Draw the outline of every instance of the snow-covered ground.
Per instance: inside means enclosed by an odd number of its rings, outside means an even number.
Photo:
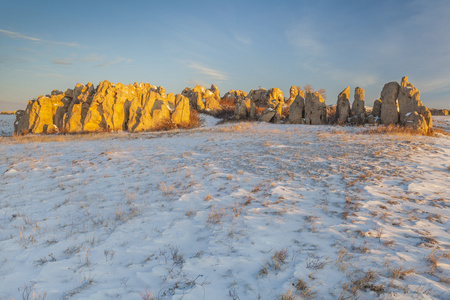
[[[146,299],[145,294],[152,292],[156,299],[277,299],[285,295],[317,299],[448,299],[450,285],[450,138],[444,135],[436,137],[362,134],[366,129],[346,127],[239,123],[211,126],[216,120],[208,119],[204,128],[159,133],[86,135],[59,137],[37,137],[42,140],[0,138],[0,299],[32,299],[31,294],[49,299]]]
[[[450,132],[450,116],[433,116],[433,125],[435,128],[439,128],[444,130],[448,132]]]

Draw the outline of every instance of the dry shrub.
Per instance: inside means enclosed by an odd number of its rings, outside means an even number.
[[[367,128],[359,133],[357,134],[366,134],[370,135],[375,134],[386,134],[390,135],[407,136],[420,135],[424,135],[419,131],[415,130],[411,128],[398,125],[391,124],[386,126],[383,125]]]
[[[234,111],[236,105],[235,100],[235,98],[229,97],[223,97],[225,98],[221,98],[219,102],[221,106],[224,110],[232,110]]]

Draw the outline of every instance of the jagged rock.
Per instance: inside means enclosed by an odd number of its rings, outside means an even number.
[[[438,116],[448,116],[450,113],[450,111],[446,109],[430,109],[431,115]]]
[[[188,126],[190,122],[190,110],[189,99],[183,96],[184,95],[177,94],[175,97],[175,109],[172,114],[172,122],[177,125],[180,125],[184,127]]]
[[[234,118],[237,120],[243,120],[247,119],[254,120],[256,116],[256,106],[254,102],[249,98],[238,97],[235,108],[234,114]]]
[[[404,116],[404,123],[405,127],[408,127],[420,132],[423,134],[427,134],[429,131],[429,129],[426,121],[425,118],[416,111],[408,113]]]
[[[398,105],[397,101],[400,85],[396,82],[390,82],[385,84],[381,93],[381,115],[380,117],[382,125],[397,124],[399,119],[398,110]]]
[[[63,126],[65,132],[81,132],[83,129],[83,124],[95,93],[95,89],[91,82],[85,85],[78,83],[75,88],[73,92],[73,97],[69,106],[67,112],[64,117],[64,122]]]
[[[274,119],[277,114],[277,110],[276,110],[272,108],[266,108],[261,114],[258,119],[260,121],[270,123],[270,122],[274,122]]]
[[[305,115],[305,103],[304,96],[303,98],[304,93],[301,93],[296,96],[294,101],[293,102],[290,106],[289,116],[289,120],[288,118],[290,124],[302,124],[304,123]]]
[[[376,99],[374,102],[372,113],[372,114],[374,117],[375,118],[380,118],[381,116],[381,105],[382,103],[381,99]]]
[[[54,124],[54,116],[60,106],[64,107],[64,103],[62,100],[64,97],[64,93],[55,94],[48,97],[40,97],[36,100],[30,100],[25,111],[19,115],[16,115],[17,126],[16,127],[16,134],[35,133],[45,133],[44,127],[45,129],[49,125]]]
[[[350,117],[350,100],[349,102],[350,94],[350,87],[348,87],[342,91],[338,96],[337,105],[337,121],[340,123],[345,123],[347,122],[349,117]]]
[[[427,126],[427,130],[426,134],[431,134],[433,126],[432,117],[430,110],[426,107],[422,105],[417,107],[417,112],[423,117],[425,121]]]
[[[400,123],[404,124],[405,115],[412,112],[417,111],[418,107],[423,105],[420,99],[420,93],[418,89],[408,81],[408,77],[404,76],[402,79],[400,88],[399,89],[398,100],[400,120]]]
[[[265,107],[269,104],[267,103],[268,97],[268,91],[265,89],[261,88],[257,90],[252,90],[248,93],[248,97],[253,100],[256,106],[259,107]]]
[[[237,120],[244,120],[248,118],[248,110],[245,101],[245,99],[241,97],[239,97],[236,102],[236,104],[234,112],[234,118]]]
[[[217,96],[214,92],[209,89],[207,90],[206,90],[203,96],[203,98],[205,101],[205,110],[212,111],[220,110],[221,108],[220,101],[219,103],[220,97],[221,96],[217,97]]]
[[[323,98],[319,92],[312,93],[307,91],[305,101],[305,123],[312,125],[319,125],[326,124],[327,114],[327,110],[325,102]]]
[[[365,108],[365,90],[359,87],[355,88],[354,100],[352,104],[352,114],[357,120],[358,124],[363,124],[365,120],[366,113]]]
[[[246,96],[247,98],[247,94],[245,91],[239,90],[229,90],[231,91],[227,92],[221,100],[221,102],[226,103],[231,103],[235,104],[237,101],[239,97],[245,98]]]
[[[189,99],[180,95],[176,97],[172,94],[167,95],[163,86],[158,88],[147,83],[136,83],[132,85],[114,84],[104,80],[95,88],[89,82],[86,86],[78,83],[74,90],[67,89],[67,94],[54,91],[50,97],[41,97],[37,100],[29,101],[27,110],[16,115],[15,130],[16,134],[33,133],[51,133],[59,130],[64,132],[99,131],[118,130],[138,131],[153,130],[175,125],[186,127],[190,122],[190,110]]]
[[[293,102],[294,102],[296,98],[299,93],[299,88],[296,86],[291,86],[290,91],[290,96],[288,100],[287,100],[285,104],[289,106],[291,106]]]

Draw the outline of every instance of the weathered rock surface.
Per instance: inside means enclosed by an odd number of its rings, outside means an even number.
[[[298,86],[291,86],[290,91],[290,96],[288,100],[287,100],[285,104],[289,106],[291,106],[293,102],[294,102],[296,98],[299,93],[299,89],[301,91]]]
[[[381,107],[382,103],[381,99],[376,99],[374,102],[372,113],[373,117],[378,119],[381,118]]]
[[[270,123],[274,123],[275,121],[275,117],[277,114],[277,110],[272,108],[268,108],[264,110],[259,117],[259,121]]]
[[[247,119],[254,120],[256,116],[256,106],[254,102],[249,98],[238,97],[235,108],[234,117],[237,120],[243,120]]]
[[[288,119],[290,124],[304,124],[305,122],[305,103],[304,94],[302,90],[301,93],[296,95],[295,99],[291,105],[290,104],[289,117]]]
[[[72,90],[68,89],[65,93],[54,91],[50,97],[41,97],[36,100],[29,101],[27,108],[24,112],[17,115],[15,130],[16,134],[35,133],[74,132],[116,131],[127,130],[132,132],[154,130],[173,124],[183,127],[189,126],[190,120],[190,108],[189,99],[180,95],[166,94],[164,87],[156,87],[146,83],[136,83],[132,85],[114,84],[103,80],[96,89],[90,82],[86,85],[79,84]],[[212,97],[216,97],[214,93],[210,91]]]
[[[312,125],[319,125],[326,124],[327,116],[327,110],[325,102],[323,98],[319,92],[307,92],[305,99],[305,123]]]
[[[352,113],[353,117],[357,118],[358,125],[364,123],[366,114],[365,107],[365,90],[359,87],[356,87],[355,90],[354,96],[354,100],[352,104]]]
[[[385,84],[381,93],[381,112],[380,116],[382,125],[397,124],[399,120],[398,105],[397,101],[400,85],[396,82],[390,82]]]
[[[182,91],[182,95],[188,98],[191,106],[195,109],[199,111],[204,111],[202,110],[210,111],[221,110],[220,99],[220,93],[218,88],[213,84],[209,90],[204,87],[197,85],[192,89],[187,87]]]
[[[337,119],[338,123],[345,123],[347,122],[351,112],[350,107],[350,100],[349,102],[350,94],[350,87],[348,87],[342,91],[338,96],[337,105]]]
[[[408,81],[408,77],[404,76],[402,79],[401,85],[399,89],[398,100],[400,120],[400,123],[404,124],[404,119],[407,114],[412,112],[417,111],[418,107],[423,105],[420,99],[420,92]]]

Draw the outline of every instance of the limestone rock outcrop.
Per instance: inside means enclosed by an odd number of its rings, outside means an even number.
[[[327,118],[327,108],[324,100],[322,96],[319,92],[307,92],[305,99],[305,123],[312,125],[319,125],[326,124]]]
[[[290,96],[288,100],[287,100],[285,104],[289,106],[293,105],[292,104],[295,100],[297,96],[301,90],[298,86],[291,86],[290,91]]]
[[[237,120],[243,120],[247,119],[254,120],[256,116],[256,106],[252,99],[248,98],[238,97],[235,108],[234,117]]]
[[[352,115],[355,120],[356,124],[363,124],[365,121],[366,114],[365,107],[365,90],[359,87],[356,87],[355,90],[354,96],[354,100],[352,104],[351,111]]]
[[[350,96],[350,87],[348,87],[342,91],[338,96],[337,105],[337,119],[338,123],[345,123],[347,122],[351,112],[350,107],[350,100],[349,102]]]
[[[374,102],[372,113],[373,117],[378,119],[381,118],[381,106],[382,104],[381,99],[376,99]]]
[[[397,101],[400,85],[396,82],[390,82],[385,84],[382,90],[381,95],[381,112],[380,117],[382,125],[397,124],[399,120],[398,105]]]
[[[172,125],[183,127],[189,126],[190,120],[190,108],[189,99],[180,95],[166,94],[165,89],[145,83],[136,83],[132,85],[114,84],[103,80],[96,89],[91,83],[85,85],[77,84],[73,90],[69,89],[65,92],[54,91],[50,97],[40,97],[36,100],[29,101],[27,108],[24,112],[16,115],[15,134],[36,133],[75,132],[118,131],[126,130],[132,132],[154,130]]]
[[[305,104],[304,93],[305,92],[301,91],[296,96],[294,100],[290,106],[289,115],[289,116],[288,120],[290,124],[304,124],[305,122]]]
[[[188,98],[191,106],[195,109],[199,111],[204,111],[202,110],[210,111],[221,110],[220,99],[220,93],[218,88],[213,84],[212,84],[210,89],[204,89],[206,88],[198,85],[192,89],[187,87],[182,91],[182,95]]]

